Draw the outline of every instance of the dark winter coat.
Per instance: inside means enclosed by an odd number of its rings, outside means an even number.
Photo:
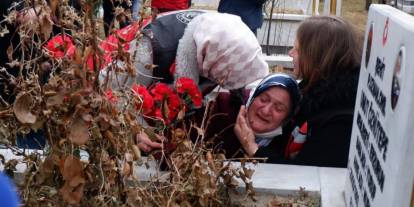
[[[143,28],[143,33],[151,37],[151,40],[153,52],[153,64],[159,66],[155,68],[153,74],[155,77],[159,77],[163,78],[165,82],[170,83],[174,80],[170,73],[170,68],[174,62],[176,57],[177,49],[180,38],[181,39],[188,24],[192,19],[201,14],[206,12],[199,10],[185,10],[158,17],[157,19],[153,21],[148,25]]]
[[[206,138],[214,143],[215,147],[214,148],[225,153],[226,158],[239,157],[243,157],[242,148],[240,143],[237,137],[234,132],[234,127],[241,104],[241,101],[238,100],[229,93],[219,93],[219,94],[213,103],[210,109],[210,115],[206,130]],[[245,102],[248,98],[248,92],[244,92],[242,100]]]
[[[304,94],[300,105],[300,109],[293,119],[292,123],[289,127],[285,127],[284,132],[284,139],[275,139],[271,145],[278,150],[272,151],[267,151],[264,149],[260,149],[255,153],[264,156],[269,156],[269,162],[277,163],[330,167],[346,167],[347,165],[354,110],[358,83],[359,70],[355,69],[353,72],[341,74],[329,80],[322,80],[312,87]],[[308,128],[306,136],[306,140],[301,150],[294,156],[290,157],[287,142],[292,141],[291,132],[294,127],[302,126],[307,121]],[[302,82],[300,86],[305,85]]]
[[[219,4],[218,9],[219,12],[232,14],[240,16],[243,22],[254,32],[256,32],[257,28],[261,27],[263,22],[262,6],[267,1],[265,0],[221,0]]]

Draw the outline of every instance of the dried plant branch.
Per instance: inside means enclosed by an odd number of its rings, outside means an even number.
[[[28,11],[33,10],[35,20],[30,22],[21,22],[14,34],[19,35],[20,41],[10,52],[18,54],[18,58],[9,63],[19,70],[17,78],[1,68],[1,78],[14,83],[13,92],[17,96],[13,104],[0,96],[0,136],[2,142],[17,155],[22,156],[27,167],[20,186],[22,202],[27,206],[223,206],[229,202],[224,189],[235,187],[230,179],[242,174],[242,168],[232,166],[222,154],[218,154],[205,143],[205,131],[210,123],[211,110],[205,110],[200,127],[193,123],[188,124],[181,120],[175,127],[157,118],[142,113],[142,106],[137,108],[134,101],[143,102],[142,98],[136,97],[127,83],[128,77],[119,80],[115,96],[121,100],[114,104],[105,93],[110,87],[111,80],[121,77],[120,72],[133,77],[145,74],[135,74],[133,67],[136,55],[136,51],[131,55],[122,48],[123,44],[117,44],[106,78],[100,83],[99,76],[104,63],[102,50],[99,45],[102,41],[97,32],[99,25],[94,12],[98,8],[99,0],[82,0],[82,9],[78,12],[65,0],[49,0],[51,6],[40,0],[22,0],[23,10]],[[143,183],[134,177],[134,162],[143,163],[138,147],[133,147],[136,134],[147,127],[142,124],[141,119],[158,123],[159,134],[167,138],[159,155],[158,166],[167,166],[168,173],[162,173],[156,168],[155,177]],[[31,135],[34,131],[41,131],[47,144],[42,154],[30,154],[14,145],[17,134]],[[63,40],[58,48],[63,56],[57,59],[51,50],[46,48],[51,34],[49,18],[53,20],[53,25],[60,33],[55,35]],[[0,23],[0,37],[7,29],[4,24],[10,22],[19,23],[16,16],[17,5],[13,5],[14,11]],[[13,172],[18,160],[6,162],[6,170]],[[74,55],[70,56],[68,48],[70,44],[64,40],[69,35],[74,48]],[[147,15],[150,1],[145,0],[140,15]],[[197,128],[197,140],[192,143],[188,132]],[[183,130],[185,135],[181,138],[174,137],[174,130]],[[116,14],[127,15],[123,8],[116,8]],[[117,61],[122,61],[125,67],[120,67]],[[142,38],[142,34],[137,33],[136,39]],[[121,3],[128,0],[116,0]],[[142,25],[142,19],[136,23]],[[210,108],[210,102],[206,108]]]

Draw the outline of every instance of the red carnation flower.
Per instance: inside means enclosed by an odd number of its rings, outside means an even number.
[[[157,83],[154,88],[151,89],[151,94],[152,94],[155,101],[159,101],[161,102],[167,97],[174,92],[169,86],[163,83]]]
[[[65,55],[70,58],[73,58],[75,51],[75,47],[72,38],[69,36],[64,34],[62,35],[58,35],[49,40],[45,46],[45,48],[52,57],[57,58],[63,58]]]
[[[168,115],[167,120],[166,122],[169,123],[176,118],[180,109],[181,102],[179,97],[177,94],[173,93],[169,95],[166,102],[168,107],[168,111],[166,111],[166,107],[164,107],[164,114],[167,115]]]
[[[183,96],[188,95],[190,98],[195,107],[201,107],[202,103],[202,95],[194,81],[190,78],[184,77],[180,77],[176,82],[176,89],[178,94]]]
[[[151,95],[145,87],[141,85],[135,85],[135,83],[132,87],[134,94],[140,97],[140,100],[138,104],[136,104],[136,108],[137,110],[142,109],[142,110],[144,114],[148,114],[152,111],[154,103],[153,97]]]
[[[178,113],[180,109],[180,105],[181,105],[180,99],[176,93],[167,85],[162,83],[158,83],[151,91],[152,96],[153,94],[154,101],[158,102],[158,107],[160,107],[155,110],[155,116],[163,120],[167,123],[169,123],[175,118]]]

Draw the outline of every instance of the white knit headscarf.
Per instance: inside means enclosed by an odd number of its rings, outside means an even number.
[[[235,89],[240,88],[254,81],[267,75],[269,70],[268,66],[263,57],[260,45],[256,37],[246,25],[241,21],[240,17],[234,15],[219,13],[208,13],[197,16],[189,23],[183,36],[178,45],[176,63],[176,70],[175,77],[189,77],[198,82],[200,75],[217,83],[226,89]]]

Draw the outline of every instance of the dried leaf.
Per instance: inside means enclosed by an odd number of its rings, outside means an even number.
[[[191,151],[192,147],[192,142],[189,140],[184,140],[180,141],[177,147],[176,151],[179,152],[186,152]]]
[[[192,126],[197,130],[197,132],[199,136],[204,136],[204,130],[201,128],[196,126]]]
[[[178,129],[175,129],[173,133],[174,137],[174,139],[179,140],[180,140],[184,139],[186,135],[184,130],[180,128],[176,128]]]
[[[53,172],[54,168],[54,161],[52,157],[48,156],[42,164],[40,168],[40,171],[39,171],[42,176],[43,177],[45,178],[50,176]]]
[[[13,106],[13,110],[15,115],[19,122],[20,122],[24,124],[32,124],[36,122],[37,117],[32,113],[31,112],[32,101],[32,97],[28,94],[26,93],[22,93],[17,96]]]
[[[100,115],[99,113],[98,122],[102,131],[109,129],[110,126],[109,121],[109,116],[107,114],[101,113]]]
[[[43,128],[45,120],[43,119],[38,119],[35,123],[30,126],[31,129],[35,132],[39,131],[38,130]]]
[[[79,203],[81,200],[83,196],[83,194],[85,179],[79,176],[76,177],[69,181],[66,181],[62,188],[59,191],[60,194],[64,200],[70,204],[74,205]]]
[[[12,62],[5,63],[11,68],[18,67],[22,64],[17,60],[13,60]]]
[[[71,95],[71,100],[74,105],[75,105],[79,104],[83,102],[83,98],[81,94],[79,93],[75,93]]]
[[[73,143],[78,145],[82,145],[86,144],[89,139],[89,132],[88,127],[85,121],[80,118],[76,118],[75,121],[74,119],[70,128],[69,136],[69,140]]]
[[[0,37],[3,37],[10,32],[7,27],[6,27],[2,28],[2,30],[0,32]]]
[[[237,180],[232,176],[228,174],[227,174],[222,178],[224,179],[224,183],[228,186],[233,188],[238,186],[239,184]]]
[[[70,180],[75,177],[78,176],[82,176],[83,174],[83,166],[79,158],[70,155],[62,159],[63,163],[63,165],[60,170],[64,180]]]
[[[147,63],[144,67],[145,69],[153,71],[152,70],[157,67],[158,67],[158,65],[148,64]]]
[[[53,90],[48,90],[50,91],[45,91],[44,94],[44,96],[49,97],[54,96],[58,93],[57,92]],[[49,80],[49,85],[53,85],[51,83],[51,80]]]
[[[61,159],[61,161],[60,168],[61,173],[63,178],[65,182],[64,186],[59,190],[59,192],[64,200],[70,204],[78,204],[83,196],[83,191],[85,182],[84,175],[83,166],[80,160],[76,157],[70,155]]]
[[[239,184],[239,182],[233,177],[232,176],[230,186],[237,187]]]
[[[88,113],[84,114],[82,114],[82,119],[86,122],[91,122],[93,119],[92,115],[91,115]]]
[[[254,172],[254,169],[250,169],[243,167],[243,169],[244,173],[247,178],[251,179]]]
[[[50,1],[49,5],[50,3],[51,12],[52,16],[56,16],[55,13],[56,15],[56,11],[59,1],[57,0],[50,0],[49,3]]]
[[[132,162],[134,159],[132,154],[130,153],[125,153],[125,160],[128,162]]]
[[[245,187],[246,189],[247,194],[252,198],[252,200],[256,201],[257,199],[255,196],[255,192],[253,187],[253,183],[251,182],[247,182]]]
[[[13,49],[14,49],[12,44],[10,41],[10,44],[8,48],[7,49],[6,54],[7,52],[8,61],[11,61],[9,62],[13,61]]]
[[[80,48],[76,48],[76,50],[74,58],[74,63],[77,65],[75,66],[81,65],[83,60],[82,59],[82,52]],[[75,70],[79,70],[78,67],[76,67],[77,69]]]
[[[179,121],[184,119],[185,115],[185,108],[182,108],[177,115],[177,120]]]
[[[134,160],[140,160],[141,158],[141,152],[137,145],[132,145],[131,147],[133,152],[134,158]]]
[[[52,32],[53,27],[53,23],[51,19],[50,18],[49,14],[43,14],[40,20],[41,35],[42,34],[44,39],[49,39],[50,35]]]
[[[127,177],[131,175],[132,174],[132,170],[131,166],[128,162],[124,162],[123,164],[122,175]]]
[[[46,104],[48,107],[59,106],[62,104],[63,104],[64,96],[62,94],[58,94],[53,96],[52,96],[48,98],[47,99]]]
[[[216,172],[216,169],[213,158],[211,151],[208,151],[206,154],[206,159],[211,169],[215,172]]]
[[[65,139],[60,139],[58,145],[58,146],[62,147],[66,142],[67,144],[67,140]]]
[[[104,131],[104,137],[109,140],[112,145],[115,146],[116,146],[116,141],[115,141],[113,133],[109,130],[105,130],[107,131]]]

